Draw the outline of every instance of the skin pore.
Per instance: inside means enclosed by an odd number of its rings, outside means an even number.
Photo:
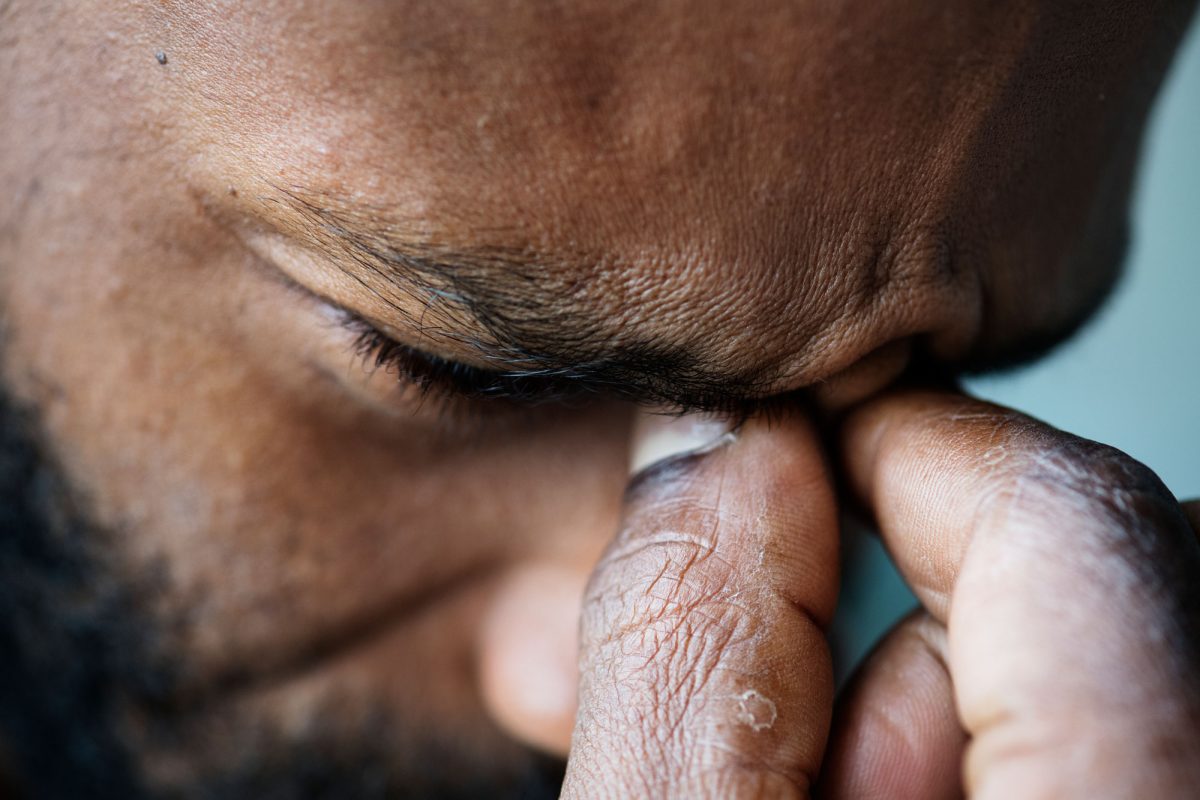
[[[94,723],[117,755],[95,758],[61,747],[44,764],[11,745],[32,781],[94,763],[93,787],[124,798],[133,784],[174,797],[258,795],[307,764],[330,797],[381,796],[397,786],[439,794],[447,777],[490,786],[549,786],[525,743],[565,756],[574,710],[573,681],[543,710],[505,706],[522,653],[541,645],[567,656],[534,664],[532,681],[554,686],[573,662],[575,641],[532,641],[539,630],[573,630],[579,607],[536,600],[581,588],[620,525],[635,407],[710,409],[738,419],[768,401],[803,393],[836,410],[881,390],[915,360],[959,367],[1008,361],[1062,337],[1093,310],[1115,278],[1126,234],[1126,198],[1144,116],[1191,8],[1187,2],[1114,3],[1101,15],[1082,4],[772,3],[424,3],[363,1],[12,3],[0,3],[0,296],[4,376],[16,452],[53,477],[79,518],[54,520],[43,504],[18,523],[80,562],[70,586],[117,588],[95,637],[137,663],[87,676],[108,704]],[[48,573],[31,631],[67,618],[71,601]],[[82,661],[93,640],[66,641],[46,658]],[[18,673],[39,669],[26,632]],[[370,369],[389,341],[403,357]],[[24,549],[4,569],[25,574]]]

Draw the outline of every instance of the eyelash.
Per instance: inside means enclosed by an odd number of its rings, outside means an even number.
[[[423,400],[432,398],[443,404],[445,413],[458,417],[474,417],[484,410],[518,412],[534,408],[579,409],[606,397],[593,388],[583,387],[577,382],[552,373],[515,373],[486,370],[442,358],[396,341],[356,314],[340,309],[343,315],[341,324],[354,335],[353,352],[368,369],[383,369],[394,374],[399,384],[416,388]],[[789,408],[805,401],[795,394],[741,400],[722,408],[677,408],[673,413],[699,412],[724,416],[734,425],[740,425],[753,416],[771,418],[785,414]],[[621,399],[618,390],[608,399]]]
[[[365,320],[348,313],[342,324],[354,334],[353,352],[369,369],[382,369],[395,374],[399,382],[416,387],[423,397],[454,401],[479,401],[525,407],[576,404],[594,395],[566,382],[556,381],[550,376],[503,373],[477,368],[429,354],[393,340]]]

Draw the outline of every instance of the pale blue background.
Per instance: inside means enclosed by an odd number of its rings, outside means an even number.
[[[1041,362],[1016,372],[969,381],[969,389],[978,395],[1017,408],[1069,431],[1119,447],[1153,468],[1180,498],[1200,497],[1200,20],[1196,21],[1184,43],[1154,111],[1144,148],[1135,208],[1134,238],[1123,282],[1101,313],[1082,333]],[[869,543],[850,556],[853,564],[836,629],[855,632],[839,649],[850,660],[856,660],[875,638],[913,603],[877,547]]]

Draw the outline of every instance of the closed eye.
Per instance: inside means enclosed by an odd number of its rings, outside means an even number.
[[[599,399],[600,393],[592,386],[546,370],[512,371],[488,370],[468,365],[425,352],[392,339],[364,319],[347,311],[341,323],[354,334],[354,353],[373,369],[382,369],[396,375],[399,381],[415,386],[425,395],[456,399],[495,401],[530,407],[542,405],[582,405],[586,400]]]

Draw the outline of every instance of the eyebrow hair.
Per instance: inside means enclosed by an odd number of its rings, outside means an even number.
[[[388,220],[384,211],[326,195],[276,187],[303,221],[298,233],[333,256],[333,262],[348,276],[380,299],[417,330],[463,343],[477,353],[494,373],[530,383],[542,379],[560,386],[569,382],[580,390],[645,405],[668,406],[676,410],[737,414],[753,413],[771,397],[773,384],[761,366],[745,368],[719,362],[691,347],[622,330],[620,339],[603,330],[594,313],[589,315],[580,300],[588,285],[579,275],[580,256],[551,258],[528,247],[473,246],[468,249],[441,244],[422,231],[407,229]],[[402,301],[416,299],[422,313],[415,319]],[[491,341],[470,332],[482,330]]]

